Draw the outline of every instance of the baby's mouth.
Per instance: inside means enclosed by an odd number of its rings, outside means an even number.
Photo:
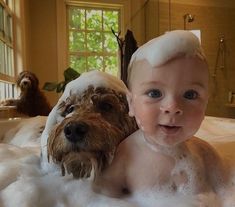
[[[159,124],[160,129],[166,134],[168,134],[172,135],[177,133],[182,127],[180,126],[166,125]]]

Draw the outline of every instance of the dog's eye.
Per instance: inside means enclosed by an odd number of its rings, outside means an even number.
[[[107,102],[100,102],[99,105],[99,109],[105,112],[108,112],[112,110],[113,109],[113,105],[111,103]]]
[[[64,113],[65,116],[73,112],[75,107],[73,106],[75,105],[71,105],[67,106],[67,107]]]

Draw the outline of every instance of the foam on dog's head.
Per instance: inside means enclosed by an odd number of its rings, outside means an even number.
[[[180,55],[188,57],[192,57],[196,56],[204,61],[206,59],[199,40],[193,33],[189,31],[179,30],[174,31],[168,32],[158,37],[151,40],[145,44],[138,48],[138,49],[132,56],[128,69],[128,75],[131,76],[132,71],[134,67],[133,66],[135,62],[143,60],[147,60],[152,67],[157,67],[162,65],[166,63],[170,60]],[[128,81],[130,78],[128,76]]]
[[[124,83],[119,79],[107,73],[106,73],[99,71],[94,70],[94,71],[87,72],[82,74],[80,77],[75,80],[68,83],[64,92],[60,99],[64,99],[64,97],[67,97],[71,95],[71,94],[75,94],[80,93],[87,89],[89,85],[91,85],[95,87],[93,88],[100,87],[105,87],[118,91],[126,93],[126,87]]]
[[[120,92],[126,93],[127,88],[126,87],[124,83],[119,79],[113,76],[103,72],[94,70],[94,71],[87,72],[82,74],[81,76],[74,80],[68,83],[66,87],[64,92],[53,109],[48,118],[49,119],[47,124],[46,129],[49,124],[51,126],[56,124],[59,121],[54,118],[52,120],[51,117],[56,117],[56,111],[61,102],[66,100],[69,97],[74,94],[77,95],[81,94],[87,89],[89,85],[92,85],[94,88],[99,87],[106,87],[114,90]],[[51,123],[50,124],[50,119],[51,119]]]

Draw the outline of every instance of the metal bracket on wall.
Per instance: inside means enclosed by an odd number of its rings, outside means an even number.
[[[223,36],[221,36],[219,40],[218,50],[217,51],[216,62],[213,75],[211,76],[216,77],[217,73],[217,71],[220,58],[221,59],[219,68],[222,70],[226,69],[225,68],[226,49],[225,44],[225,37]]]

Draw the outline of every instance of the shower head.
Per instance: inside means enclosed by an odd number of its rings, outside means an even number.
[[[194,20],[194,15],[188,13],[183,16],[184,20],[188,22],[189,23],[193,22]]]
[[[186,23],[190,23],[194,21],[194,15],[188,13],[183,16],[184,22],[184,30],[186,30]]]

